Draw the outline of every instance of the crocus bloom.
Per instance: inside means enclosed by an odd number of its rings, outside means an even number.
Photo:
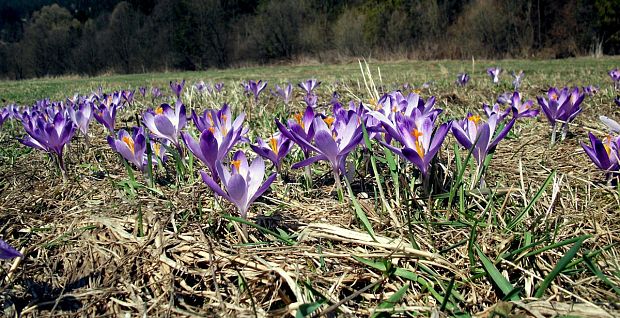
[[[493,83],[498,84],[499,82],[499,75],[502,69],[493,67],[487,69],[487,74],[492,77]]]
[[[298,84],[299,87],[301,88],[308,94],[312,93],[315,88],[319,86],[320,86],[321,82],[320,82],[315,79],[310,79],[308,80],[307,80]]]
[[[508,133],[514,124],[516,119],[514,118],[493,138],[499,119],[498,114],[492,114],[486,123],[481,121],[480,116],[469,114],[464,120],[453,122],[451,128],[456,139],[461,146],[472,151],[472,155],[480,167],[488,154],[493,153],[497,145]]]
[[[216,168],[221,179],[223,186],[222,187],[204,171],[201,171],[203,181],[216,193],[235,205],[239,211],[240,217],[247,218],[247,213],[251,204],[267,190],[276,177],[275,173],[271,175],[263,182],[265,171],[264,161],[261,157],[257,157],[249,166],[246,156],[241,150],[235,153],[231,162],[231,170],[223,166],[222,162],[218,160]]]
[[[298,129],[292,129],[291,132],[296,139],[318,154],[293,165],[293,169],[300,168],[321,160],[325,160],[329,162],[332,168],[335,177],[338,176],[338,171],[346,174],[345,164],[346,158],[351,151],[360,143],[363,137],[362,130],[361,121],[355,113],[348,122],[337,121],[332,117],[321,118],[317,117],[313,119],[314,137],[314,142],[310,143],[303,135],[298,133]]]
[[[203,81],[202,80],[194,84],[195,89],[200,93],[204,93],[207,89],[207,84]]]
[[[580,144],[586,153],[598,168],[607,172],[618,170],[618,166],[617,145],[613,137],[608,136],[602,141],[598,139],[590,132],[589,136],[591,147],[582,142]]]
[[[305,158],[308,160],[311,149],[307,143],[311,143],[314,137],[314,132],[313,123],[315,116],[314,111],[312,107],[307,107],[305,112],[296,114],[293,116],[294,118],[287,121],[288,128],[283,125],[277,118],[276,121],[276,125],[282,134],[295,143],[301,148]],[[299,141],[304,138],[305,142]]]
[[[470,80],[470,76],[466,73],[461,73],[457,75],[457,82],[456,80],[457,85],[461,86],[465,86],[469,81]]]
[[[75,133],[76,127],[74,123],[70,119],[65,117],[64,112],[59,111],[49,122],[43,119],[42,116],[33,115],[33,117],[26,115],[22,118],[22,122],[24,129],[28,135],[23,139],[18,139],[21,143],[27,146],[45,151],[57,155],[59,165],[64,177],[65,169],[62,155],[65,146],[71,139]]]
[[[22,257],[23,255],[4,241],[0,239],[0,259],[11,259],[17,257]]]
[[[287,85],[282,88],[280,86],[276,85],[276,95],[280,97],[284,102],[287,106],[289,104],[292,97],[292,94],[293,88],[292,84],[288,83]]]
[[[512,72],[513,80],[512,84],[513,84],[515,92],[516,91],[518,91],[520,87],[524,74],[522,70],[518,73]]]
[[[153,87],[151,91],[151,94],[153,98],[158,98],[162,96],[161,90],[157,87]]]
[[[502,111],[499,104],[495,103],[491,108],[488,104],[484,103],[482,107],[484,112],[488,119],[489,118],[494,114],[495,114],[499,117],[498,118],[499,121],[503,121],[510,113],[512,108],[506,108],[508,109]]]
[[[614,83],[614,88],[617,90],[620,82],[620,72],[617,68],[613,68],[615,69],[609,71],[608,73],[610,77]]]
[[[140,171],[144,171],[145,164],[146,139],[144,133],[144,129],[141,127],[133,127],[131,135],[123,129],[119,130],[117,138],[110,136],[108,136],[107,140],[112,149],[120,154],[124,158],[135,165]]]
[[[538,109],[532,109],[533,104],[533,100],[528,100],[524,102],[521,102],[521,95],[519,92],[515,91],[511,99],[511,103],[513,112],[516,118],[535,117],[538,115],[539,111]]]
[[[69,107],[67,110],[72,121],[74,121],[82,134],[87,137],[90,122],[92,118],[92,103],[84,102],[79,105],[77,112],[73,107]]]
[[[219,140],[216,138],[213,129],[206,129],[201,134],[197,142],[189,133],[181,132],[183,140],[192,154],[204,164],[205,164],[210,171],[213,179],[218,180],[221,176],[217,175],[216,163],[223,160],[239,139],[238,133],[231,132],[227,134]]]
[[[282,159],[289,153],[291,140],[281,133],[276,133],[266,141],[260,138],[257,138],[256,145],[250,145],[253,151],[262,157],[271,161],[274,165],[278,171],[280,171]]]
[[[581,87],[585,95],[590,96],[592,96],[598,93],[599,89],[599,87],[591,85],[587,86]]]
[[[163,104],[152,112],[146,112],[143,116],[144,123],[153,135],[159,138],[167,139],[175,145],[177,149],[181,149],[178,138],[180,130],[185,126],[187,121],[185,107],[179,100],[176,101],[174,110],[169,104]]]
[[[117,105],[115,104],[108,107],[102,103],[98,107],[94,106],[93,114],[96,120],[103,125],[108,129],[110,133],[114,134],[116,112],[117,110]]]
[[[316,94],[312,93],[308,93],[304,98],[304,102],[305,102],[307,106],[312,107],[316,107],[318,98]]]
[[[223,89],[224,85],[224,83],[223,82],[219,82],[214,84],[214,88],[216,92],[221,93]]]
[[[249,90],[254,96],[255,101],[257,102],[259,98],[260,93],[265,89],[267,85],[267,81],[263,82],[264,81],[260,80],[258,82],[252,81],[254,80],[249,80],[248,82],[248,86]]]
[[[221,110],[205,110],[203,115],[199,116],[192,110],[192,118],[198,130],[201,132],[205,130],[211,130],[216,138],[221,143],[224,137],[230,133],[233,133],[234,137],[233,142],[235,143],[240,140],[245,142],[248,141],[245,137],[248,131],[247,126],[246,128],[242,127],[245,117],[245,113],[242,113],[233,120],[231,109],[228,104],[224,104]]]
[[[130,106],[133,102],[134,98],[135,90],[125,90],[123,91],[122,92],[122,96],[126,103],[130,104]]]
[[[8,108],[2,108],[4,109],[0,109],[0,127],[2,126],[4,122],[8,119],[10,115],[9,110]]]
[[[142,96],[145,97],[146,93],[146,89],[147,91],[146,87],[139,87],[139,91]]]
[[[417,122],[414,116],[411,117],[398,114],[396,118],[397,126],[398,130],[396,135],[392,135],[392,138],[400,142],[402,146],[402,150],[387,143],[382,143],[395,153],[401,156],[414,164],[420,171],[424,177],[428,176],[430,164],[442,145],[451,124],[446,123],[442,124],[434,131],[435,123],[430,117],[423,117]],[[394,134],[393,131],[388,133]]]
[[[175,80],[173,83],[171,80],[169,86],[170,84],[171,89],[178,99],[179,98],[183,90],[185,84],[185,80],[181,80],[183,81],[180,83],[179,83]]]

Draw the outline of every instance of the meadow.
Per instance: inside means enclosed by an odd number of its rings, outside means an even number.
[[[620,65],[620,58],[547,60],[358,62],[340,65],[269,66],[207,71],[53,78],[0,82],[0,99],[7,115],[0,129],[0,238],[15,248],[13,257],[0,261],[0,300],[5,314],[29,316],[297,316],[368,316],[544,317],[553,316],[612,317],[620,315],[620,264],[618,256],[620,201],[619,171],[620,133],[599,120],[600,115],[620,121],[620,106],[616,104],[617,86],[607,73]],[[559,100],[574,109],[552,127],[542,104]],[[502,69],[496,84],[486,70],[494,66]],[[516,87],[510,72],[525,73]],[[86,107],[98,118],[85,120]]]

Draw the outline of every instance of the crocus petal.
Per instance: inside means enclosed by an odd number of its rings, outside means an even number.
[[[292,169],[298,169],[312,164],[318,161],[324,160],[328,160],[327,157],[321,154],[321,155],[314,156],[296,163],[291,166]]]
[[[221,189],[221,187],[204,171],[200,171],[203,180],[214,192],[228,200],[232,202],[233,202],[229,195]]]
[[[239,209],[243,218],[245,216],[245,212],[247,212],[247,198],[248,192],[247,184],[245,180],[241,175],[237,174],[233,174],[230,179],[226,185],[226,189],[229,195],[231,202],[235,204]]]
[[[274,173],[268,177],[262,185],[258,188],[254,194],[250,199],[248,203],[249,204],[253,203],[256,199],[262,195],[270,186],[276,178],[276,173]]]
[[[22,254],[12,247],[9,244],[2,240],[0,240],[0,259],[9,259],[17,257],[22,257]]]

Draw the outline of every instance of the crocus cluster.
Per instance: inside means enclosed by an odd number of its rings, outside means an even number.
[[[562,124],[562,140],[566,137],[569,129],[569,125],[576,117],[582,111],[581,104],[585,96],[577,87],[570,89],[566,87],[560,90],[552,86],[547,92],[548,100],[544,97],[538,97],[538,102],[547,118],[552,128],[551,144],[555,144],[557,123],[560,120]]]

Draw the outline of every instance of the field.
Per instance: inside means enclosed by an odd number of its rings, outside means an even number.
[[[154,174],[142,173],[116,153],[108,143],[104,126],[92,119],[87,139],[78,132],[64,151],[65,179],[52,155],[26,147],[15,139],[27,135],[17,119],[8,119],[0,129],[0,237],[25,256],[0,262],[0,299],[6,316],[192,316],[371,316],[546,317],[555,316],[612,317],[620,315],[620,224],[620,188],[592,163],[579,142],[589,145],[588,132],[602,139],[609,129],[599,121],[599,114],[620,121],[620,107],[613,103],[617,93],[607,71],[620,65],[620,58],[550,60],[546,61],[410,61],[336,65],[276,66],[195,72],[105,76],[90,78],[73,77],[0,82],[0,108],[13,103],[27,107],[44,98],[59,101],[97,91],[136,90],[135,101],[118,109],[115,129],[128,129],[144,121],[143,113],[165,101],[175,106],[169,81],[187,80],[181,97],[188,114],[230,105],[234,118],[245,110],[249,141],[236,144],[234,150],[243,149],[253,161],[257,156],[248,145],[277,131],[274,117],[284,122],[306,108],[299,83],[314,77],[322,82],[315,90],[319,99],[314,112],[331,114],[334,91],[346,109],[350,100],[375,110],[382,94],[397,90],[418,93],[425,101],[435,95],[435,107],[443,109],[436,122],[444,123],[465,118],[469,112],[483,116],[482,103],[493,105],[500,94],[513,91],[511,71],[525,71],[520,89],[522,100],[533,100],[534,108],[540,108],[535,97],[546,96],[549,87],[596,86],[599,91],[583,100],[581,113],[570,123],[567,137],[550,146],[551,127],[542,111],[536,118],[520,118],[479,170],[473,158],[475,154],[459,146],[452,132],[448,132],[426,179],[415,165],[385,148],[377,139],[365,138],[385,134],[368,129],[358,147],[349,154],[340,190],[340,176],[323,160],[308,166],[309,170],[290,168],[305,157],[293,143],[279,170],[266,160],[267,173],[280,172],[267,191],[251,205],[246,220],[224,196],[216,196],[198,172],[206,168],[182,141],[178,152],[170,146],[167,162],[148,160]],[[268,80],[267,89],[255,99],[240,85],[244,80]],[[295,87],[289,106],[268,91],[289,82]],[[199,81],[225,83],[221,93],[199,93],[193,86]],[[504,68],[497,86],[486,73],[488,66]],[[472,78],[463,88],[455,84],[456,75],[464,71]],[[200,136],[190,118],[184,131]],[[159,87],[164,97],[151,98],[151,87]],[[147,87],[146,98],[138,93],[138,87]]]

